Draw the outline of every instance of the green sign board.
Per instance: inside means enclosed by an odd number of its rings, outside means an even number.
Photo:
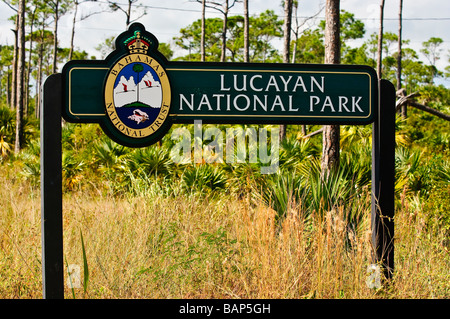
[[[157,39],[140,24],[135,22],[128,30],[117,37],[115,50],[103,61],[69,61],[62,70],[64,95],[64,118],[70,122],[98,122],[107,134],[118,143],[135,147],[149,145],[161,139],[173,123],[192,123],[195,119],[207,123],[288,124],[348,124],[365,125],[373,122],[378,104],[378,87],[376,72],[368,66],[255,63],[230,63],[169,61],[159,52]]]
[[[159,52],[157,39],[140,24],[135,22],[126,32],[119,35],[115,41],[116,49],[103,61],[71,61],[65,65],[61,73],[50,75],[44,83],[41,113],[41,169],[43,298],[64,298],[63,245],[62,213],[61,114],[67,122],[84,123],[99,123],[109,137],[120,144],[133,147],[142,147],[155,143],[165,135],[173,123],[193,123],[195,119],[208,123],[279,124],[341,124],[364,125],[373,123],[372,163],[372,238],[374,263],[383,265],[387,279],[392,277],[394,266],[394,246],[395,118],[395,87],[387,80],[378,80],[374,70],[366,66],[332,65],[179,62],[169,61]]]

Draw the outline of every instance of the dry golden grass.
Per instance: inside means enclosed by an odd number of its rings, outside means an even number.
[[[274,211],[262,205],[252,205],[246,200],[240,200],[227,196],[217,199],[183,196],[168,198],[159,195],[152,198],[127,196],[119,197],[97,194],[93,190],[68,193],[64,197],[64,257],[67,264],[79,265],[83,277],[83,255],[81,241],[83,235],[89,271],[88,289],[78,288],[73,289],[76,298],[450,298],[450,257],[442,231],[427,228],[419,206],[407,205],[408,201],[396,211],[396,265],[395,278],[391,284],[377,290],[367,288],[366,281],[371,252],[370,233],[370,203],[366,198],[360,208],[366,212],[362,227],[356,232],[348,232],[340,209],[326,213],[323,217],[313,216],[306,220],[294,203],[284,219],[277,223]],[[16,170],[2,166],[0,175],[2,203],[0,213],[0,298],[42,298],[41,286],[40,191],[15,175]],[[73,298],[72,291],[66,286],[65,298]]]

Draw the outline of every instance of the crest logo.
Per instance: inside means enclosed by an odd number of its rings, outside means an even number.
[[[104,96],[107,117],[118,131],[129,138],[138,139],[146,139],[162,128],[169,114],[171,94],[169,79],[162,65],[149,54],[149,49],[154,45],[151,39],[145,36],[144,31],[137,29],[132,36],[124,40],[122,44],[127,49],[128,53],[120,58],[111,67],[106,78]]]

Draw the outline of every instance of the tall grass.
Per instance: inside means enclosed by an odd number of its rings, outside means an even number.
[[[67,125],[63,129],[64,250],[66,298],[450,298],[450,239],[450,199],[448,146],[443,139],[428,147],[413,145],[414,139],[397,139],[396,160],[395,270],[393,282],[373,290],[367,286],[372,253],[370,219],[371,159],[370,130],[365,127],[343,127],[340,168],[325,177],[320,172],[320,139],[299,139],[290,131],[280,150],[278,174],[262,175],[259,163],[175,164],[169,156],[173,141],[166,139],[159,145],[141,149],[129,149],[107,139],[95,125]],[[0,171],[0,298],[42,298],[40,227],[40,193],[39,141],[31,140],[22,154],[3,156]],[[397,137],[411,136],[417,129],[399,121]],[[79,268],[80,289],[71,286],[69,272]]]
[[[358,206],[359,228],[350,227],[351,219],[347,218],[350,207],[339,201],[319,212],[315,210],[306,216],[302,200],[288,199],[283,218],[279,218],[278,212],[261,200],[250,200],[232,192],[218,196],[192,192],[169,196],[165,192],[152,191],[141,184],[142,190],[131,195],[120,195],[81,188],[64,194],[64,257],[68,264],[77,264],[83,269],[89,269],[87,282],[79,289],[72,290],[66,285],[65,298],[404,298],[450,298],[448,235],[444,229],[427,222],[426,213],[423,208],[427,203],[418,197],[405,197],[396,212],[395,273],[392,284],[378,289],[369,289],[366,283],[371,254],[370,229],[370,197],[368,191],[350,206],[353,212]],[[40,202],[39,189],[18,175],[17,168],[3,165],[0,174],[2,205],[0,211],[0,298],[41,298]]]

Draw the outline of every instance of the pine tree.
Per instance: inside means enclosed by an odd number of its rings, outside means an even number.
[[[326,4],[325,39],[325,64],[340,64],[340,0],[327,0]],[[327,175],[334,168],[339,167],[340,145],[340,129],[339,125],[325,125],[323,132],[323,142],[321,166],[323,175]]]
[[[15,149],[15,153],[17,153],[22,149],[23,143],[23,117],[25,94],[24,82],[25,80],[25,34],[25,0],[20,0],[18,4],[18,8],[17,15],[18,19],[17,30],[17,42],[18,46],[17,53],[17,61],[16,104],[16,130]]]
[[[291,32],[292,11],[293,5],[293,0],[285,0],[284,3],[284,25],[283,29],[284,37],[283,62],[285,63],[289,63],[290,52]],[[284,140],[286,135],[286,125],[284,124],[280,126],[280,140]]]

